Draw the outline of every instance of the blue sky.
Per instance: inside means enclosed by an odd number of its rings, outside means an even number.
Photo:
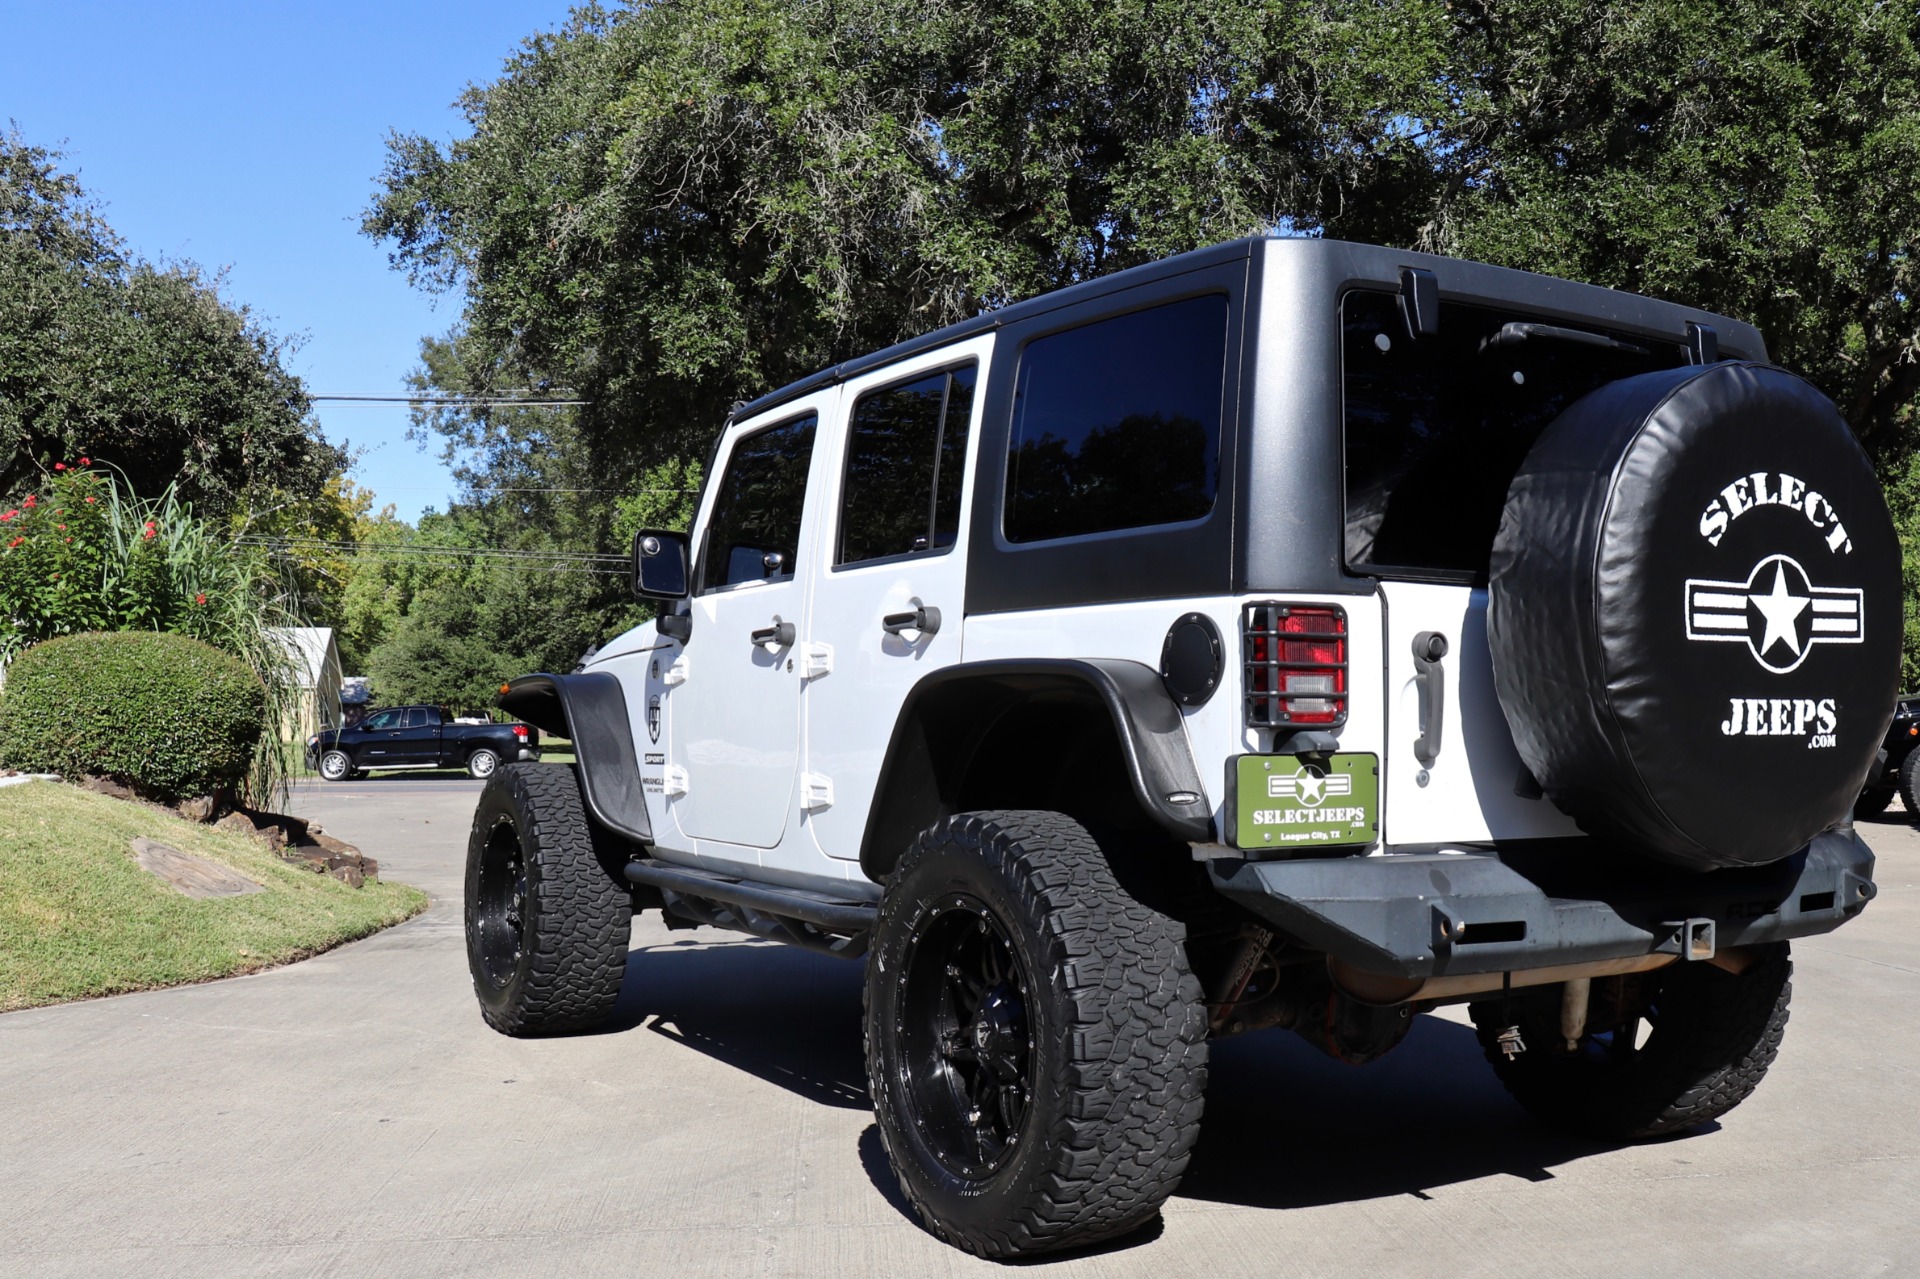
[[[385,249],[359,234],[356,226],[384,160],[383,140],[390,128],[447,140],[463,130],[453,103],[467,83],[490,81],[525,36],[560,25],[569,8],[562,0],[369,3],[359,0],[313,5],[0,0],[0,122],[14,120],[29,143],[60,148],[134,252],[153,260],[191,259],[210,269],[228,268],[227,300],[249,305],[277,332],[306,339],[289,363],[315,394],[399,394],[423,334],[443,332],[458,318],[458,297],[429,298],[387,267]],[[453,485],[437,458],[405,439],[405,406],[320,405],[327,437],[366,450],[353,476],[406,518],[445,504]]]

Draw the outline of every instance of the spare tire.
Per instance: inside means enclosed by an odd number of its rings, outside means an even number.
[[[1571,405],[1541,434],[1510,486],[1490,564],[1488,628],[1497,693],[1522,759],[1550,798],[1588,831],[1697,869],[1764,864],[1786,857],[1847,816],[1889,723],[1896,697],[1902,627],[1900,560],[1896,536],[1871,465],[1833,404],[1807,382],[1769,364],[1729,362],[1650,373],[1609,384]]]

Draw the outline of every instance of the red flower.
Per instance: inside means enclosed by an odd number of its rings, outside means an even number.
[[[62,540],[66,543],[71,543],[73,539],[70,536]],[[60,526],[63,528],[65,526]]]
[[[156,531],[152,526],[148,526],[143,532],[143,539],[150,540],[156,535]]]
[[[17,536],[8,543],[8,549],[12,549],[18,546],[26,540],[24,537]]]
[[[90,466],[90,459],[86,457],[79,458],[79,464],[82,466]]]
[[[57,471],[64,471],[67,469],[65,463],[56,463],[54,469]]]
[[[29,508],[37,506],[37,496],[30,494],[25,498],[24,505]]]
[[[95,504],[97,499],[92,496],[88,496],[84,499],[87,504]]]
[[[0,515],[0,522],[10,521],[18,516],[19,512],[17,508],[6,512]]]
[[[195,600],[196,605],[205,605],[207,601],[207,596],[203,593],[196,593]]]
[[[68,527],[64,524],[59,524],[55,527],[60,531],[64,531]]]

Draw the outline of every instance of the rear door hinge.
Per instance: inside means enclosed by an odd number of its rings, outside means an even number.
[[[668,798],[684,796],[688,793],[690,783],[689,774],[684,767],[669,765],[663,769],[663,795]]]
[[[811,679],[829,674],[832,669],[833,649],[830,644],[815,642],[807,642],[799,646],[800,672],[802,679]]]
[[[826,775],[814,773],[803,773],[800,778],[801,788],[801,805],[804,811],[816,811],[830,807],[834,803],[832,779]]]
[[[674,687],[685,683],[689,673],[689,658],[683,654],[673,661],[664,674],[661,682],[668,687]]]

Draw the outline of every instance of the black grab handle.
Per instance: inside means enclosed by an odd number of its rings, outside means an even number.
[[[750,640],[756,646],[769,646],[781,648],[792,647],[796,638],[796,630],[794,624],[790,622],[776,621],[773,625],[750,632]]]
[[[930,636],[938,632],[941,624],[940,609],[932,606],[919,606],[914,611],[885,615],[883,619],[883,629],[894,635],[900,635],[909,630],[917,631],[923,635]]]

